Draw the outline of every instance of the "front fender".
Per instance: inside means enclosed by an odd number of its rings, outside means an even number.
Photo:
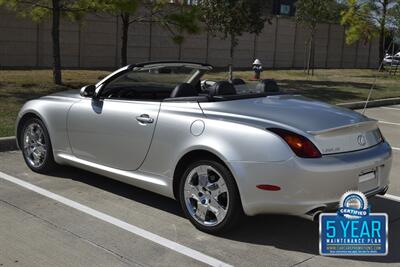
[[[70,153],[70,148],[67,135],[66,122],[68,111],[72,103],[68,101],[63,100],[54,98],[55,99],[46,99],[42,98],[42,99],[31,100],[24,104],[19,113],[17,119],[16,123],[16,127],[17,137],[19,133],[18,130],[22,118],[29,114],[31,114],[41,119],[45,125],[49,133],[54,153],[56,158],[57,152]]]

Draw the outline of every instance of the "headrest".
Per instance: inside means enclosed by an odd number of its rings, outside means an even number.
[[[236,85],[244,85],[245,83],[245,81],[244,80],[239,78],[234,78],[236,79],[232,79],[231,84]]]
[[[198,92],[196,90],[191,84],[187,83],[183,83],[178,85],[177,85],[171,93],[170,98],[183,97],[187,97],[198,96]]]
[[[280,92],[279,87],[276,82],[275,80],[271,79],[264,79],[266,80],[262,80],[257,84],[256,89],[262,93],[275,92]]]
[[[236,90],[232,84],[227,81],[218,81],[209,88],[209,95],[211,96],[230,95],[236,95]]]

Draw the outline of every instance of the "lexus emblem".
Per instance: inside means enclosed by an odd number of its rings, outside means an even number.
[[[361,135],[360,134],[357,138],[357,141],[360,146],[365,146],[366,144],[366,140],[365,136]]]

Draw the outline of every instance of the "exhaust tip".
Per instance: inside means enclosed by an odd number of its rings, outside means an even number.
[[[387,192],[389,188],[389,186],[386,186],[382,191],[377,194],[384,196]]]
[[[312,221],[315,222],[319,222],[319,218],[320,214],[324,211],[320,210],[322,211],[318,211],[315,213],[314,214]]]
[[[309,220],[314,222],[318,222],[319,220],[319,215],[327,208],[324,206],[320,207],[318,207],[311,210],[304,215],[301,217],[303,217]]]

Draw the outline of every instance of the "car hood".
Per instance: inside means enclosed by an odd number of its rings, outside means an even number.
[[[235,117],[239,120],[247,120],[262,121],[276,124],[276,123],[295,128],[305,132],[318,131],[339,127],[347,125],[371,120],[363,115],[350,110],[300,96],[294,95],[280,95],[278,96],[271,96],[260,98],[255,98],[238,100],[203,103],[200,104],[206,115],[217,115],[231,117]]]
[[[44,97],[45,98],[69,98],[78,99],[83,98],[80,96],[79,89],[70,89],[72,90],[68,90],[55,93],[49,95]]]

